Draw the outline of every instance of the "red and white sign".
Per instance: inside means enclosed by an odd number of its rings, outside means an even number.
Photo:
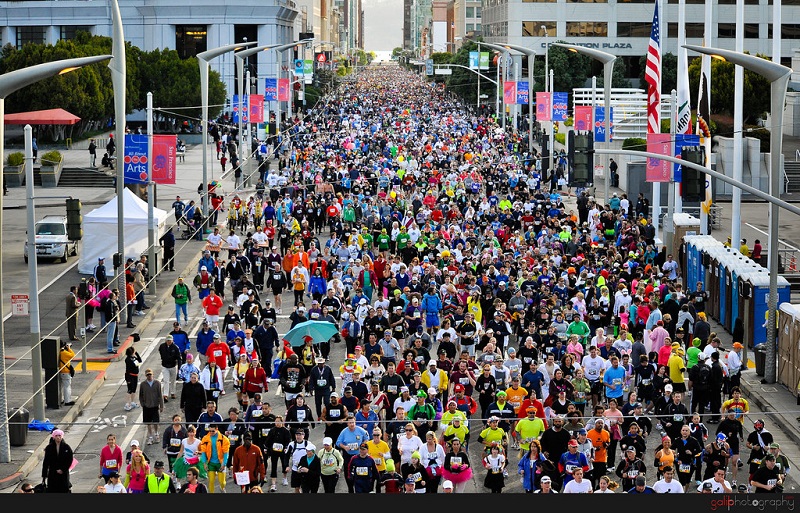
[[[321,63],[327,62],[326,61],[326,57],[324,53],[319,53],[317,57],[317,61]]]
[[[11,295],[12,311],[13,316],[29,316],[29,295],[25,294],[20,294],[18,295]]]

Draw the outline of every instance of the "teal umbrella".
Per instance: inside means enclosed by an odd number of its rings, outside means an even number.
[[[326,321],[316,321],[310,320],[298,324],[284,335],[283,340],[287,342],[293,347],[304,346],[306,339],[311,339],[314,343],[325,342],[338,333],[338,329],[333,323]]]

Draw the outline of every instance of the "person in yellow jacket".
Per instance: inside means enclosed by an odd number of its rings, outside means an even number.
[[[482,308],[480,302],[480,290],[476,289],[472,291],[467,299],[466,306],[466,313],[471,313],[474,317],[474,321],[477,325],[481,325],[482,315]]]
[[[177,493],[175,486],[170,475],[164,473],[164,461],[155,461],[153,473],[148,474],[145,480],[144,494],[158,494]]]
[[[447,373],[437,368],[436,360],[432,359],[427,364],[427,368],[421,373],[421,383],[425,385],[425,389],[432,387],[436,388],[440,394],[447,392],[449,384]]]
[[[202,439],[199,447],[200,459],[200,463],[207,469],[208,477],[208,485],[209,493],[214,493],[215,489],[215,481],[219,480],[220,491],[224,493],[227,462],[229,456],[230,446],[230,442],[228,438],[219,432],[218,425],[214,423],[211,423],[206,434]]]
[[[59,356],[60,361],[59,370],[59,380],[62,392],[62,401],[65,406],[70,406],[75,404],[71,394],[71,385],[73,370],[71,373],[72,363],[71,365],[72,360],[75,356],[74,352],[71,348],[71,343],[67,341],[62,341],[61,344]]]
[[[684,357],[685,351],[679,347],[677,348],[673,348],[667,364],[669,372],[669,376],[673,384],[673,392],[677,392],[686,393],[686,387],[684,379],[684,373],[686,370],[686,365]]]
[[[391,459],[390,448],[387,442],[383,438],[383,433],[380,427],[375,426],[372,431],[372,439],[367,442],[369,456],[375,460],[376,466],[379,472],[383,472],[386,471],[386,463],[387,459]]]

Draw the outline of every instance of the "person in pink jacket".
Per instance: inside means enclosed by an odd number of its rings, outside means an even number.
[[[664,345],[665,339],[669,338],[669,332],[665,329],[663,325],[663,321],[657,321],[657,326],[649,333],[649,338],[651,345],[649,352],[659,352]]]

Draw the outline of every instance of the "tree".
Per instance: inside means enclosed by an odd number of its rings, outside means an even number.
[[[735,65],[729,62],[711,58],[711,113],[721,113],[732,114],[734,102],[734,75]],[[743,102],[743,122],[754,124],[770,109],[770,86],[768,81],[760,75],[746,69],[744,73],[743,96],[747,101]],[[693,107],[697,107],[698,96],[702,59],[698,56],[689,64],[690,97]],[[758,57],[769,60],[767,56],[757,53]]]
[[[569,49],[549,45],[548,67],[547,74],[551,68],[553,72],[553,91],[570,92],[575,88],[585,87],[587,79],[591,76],[592,61],[590,57],[567,50]],[[545,80],[549,81],[549,77],[545,76],[545,56],[538,56],[535,58],[534,75],[535,82],[534,91],[545,91]]]
[[[430,57],[435,65],[440,64],[448,64],[452,62],[454,55],[448,52],[435,52],[430,55]]]
[[[393,60],[397,60],[403,53],[403,48],[401,47],[396,47],[392,50],[391,59]]]
[[[461,98],[466,105],[473,106],[477,104],[477,90],[478,76],[475,72],[459,67],[452,68],[452,75],[447,76],[446,82],[449,90]],[[451,54],[450,63],[468,67],[469,63],[469,55],[470,51],[478,51],[478,45],[472,41],[466,41],[455,54]],[[495,85],[485,79],[481,79],[481,94],[489,95],[487,101],[492,102],[497,92]],[[496,66],[490,59],[490,69],[480,72],[486,77],[494,77]]]
[[[624,60],[618,57],[614,62],[612,73],[612,88],[621,88],[628,87],[626,76],[626,68]],[[604,74],[601,70],[597,77],[597,87],[604,87]]]
[[[662,54],[661,91],[662,95],[671,94],[671,91],[677,89],[677,56],[670,53]],[[640,71],[639,77],[640,83],[640,88],[647,90],[648,84],[644,79],[644,75],[646,67],[646,56],[642,56],[639,61]]]

